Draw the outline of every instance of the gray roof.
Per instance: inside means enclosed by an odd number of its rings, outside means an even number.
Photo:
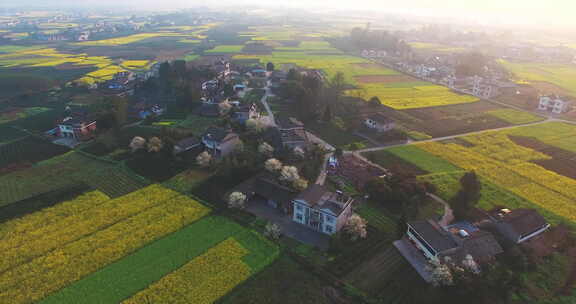
[[[541,228],[547,224],[546,220],[534,209],[525,209],[514,209],[509,213],[502,216],[500,220],[505,223],[509,225],[514,231],[520,235],[526,235],[536,231]]]
[[[281,115],[276,117],[276,121],[279,128],[282,129],[304,128],[304,124],[294,118],[283,116],[282,117]]]
[[[451,236],[450,233],[444,230],[436,223],[431,220],[421,220],[419,221],[409,222],[408,224],[431,246],[438,252],[442,252],[457,247],[458,245]]]
[[[228,135],[232,134],[234,133],[226,129],[217,127],[211,127],[204,133],[204,138],[208,139],[212,141],[219,142],[225,140]]]
[[[315,205],[328,191],[325,187],[322,186],[317,184],[313,184],[299,194],[297,196],[295,199],[307,201],[306,202],[311,205]]]
[[[386,124],[393,123],[393,121],[381,113],[376,113],[365,117],[367,118],[377,122],[381,124]]]
[[[285,204],[291,202],[297,194],[297,193],[292,190],[277,183],[268,178],[260,177],[255,179],[253,186],[254,193],[259,195],[267,199],[270,199],[282,204]]]
[[[200,143],[200,141],[198,138],[194,137],[189,137],[179,141],[175,146],[179,148],[183,151],[185,151],[195,147],[196,145],[197,147]]]

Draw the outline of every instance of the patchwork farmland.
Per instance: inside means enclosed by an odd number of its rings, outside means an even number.
[[[143,298],[151,298],[159,302],[171,302],[173,296],[180,295],[195,303],[211,303],[274,260],[278,252],[276,247],[253,232],[223,218],[208,215],[211,209],[188,197],[159,185],[153,185],[114,199],[99,191],[90,192],[35,213],[0,224],[1,239],[0,244],[5,258],[0,263],[0,302],[5,303],[27,303],[42,300],[41,303],[76,303],[79,296],[86,299],[87,303],[117,303],[124,300],[128,303],[141,303]],[[43,238],[37,239],[37,234],[43,234]],[[156,292],[159,287],[163,292]]]
[[[552,223],[566,223],[574,227],[576,220],[576,209],[573,203],[576,198],[576,181],[570,169],[561,170],[562,163],[572,169],[571,163],[576,157],[576,144],[574,136],[576,129],[574,125],[563,123],[546,123],[538,125],[516,128],[461,137],[456,141],[422,143],[368,154],[367,156],[377,162],[387,165],[384,155],[393,154],[427,173],[420,174],[420,179],[428,181],[437,186],[440,196],[448,200],[453,197],[459,188],[459,178],[467,171],[475,171],[481,178],[483,186],[480,207],[490,209],[504,204],[511,208],[519,208],[523,207],[536,208]]]

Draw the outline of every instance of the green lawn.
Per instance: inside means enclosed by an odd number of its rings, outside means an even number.
[[[244,45],[220,45],[211,50],[206,51],[206,53],[240,53],[244,47]]]
[[[82,303],[118,303],[154,283],[166,275],[178,269],[189,261],[229,238],[233,238],[251,253],[242,259],[251,269],[254,274],[274,261],[278,254],[278,248],[254,232],[245,228],[223,217],[211,216],[200,220],[166,237],[144,247],[132,254],[80,280],[39,302],[44,304],[55,303],[61,304],[70,303],[78,303],[78,299],[82,299]]]
[[[503,109],[499,109],[486,112],[486,114],[493,116],[509,123],[517,125],[531,123],[540,121],[544,120],[544,118],[528,112],[511,109],[501,108]]]
[[[361,204],[356,212],[363,218],[368,221],[368,224],[376,228],[382,232],[390,233],[395,234],[397,228],[396,224],[395,219],[391,218],[382,207],[377,205],[377,203],[372,201],[368,201]]]
[[[576,126],[572,124],[560,122],[552,122],[531,126],[522,127],[505,130],[504,132],[509,135],[531,137],[536,139],[546,144],[560,148],[569,151],[576,152]]]
[[[449,162],[433,155],[413,145],[407,145],[409,146],[394,147],[383,151],[388,152],[393,154],[402,159],[415,165],[421,169],[430,173],[441,172],[457,171],[462,170]]]

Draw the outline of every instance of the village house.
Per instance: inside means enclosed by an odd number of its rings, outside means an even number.
[[[226,156],[233,152],[241,141],[238,135],[230,130],[222,128],[214,127],[210,127],[205,133],[202,137],[202,142],[207,151],[214,157],[218,159]]]
[[[352,207],[354,200],[339,191],[335,192],[328,191],[324,186],[313,184],[305,190],[297,195],[292,201],[292,208],[293,212],[292,217],[293,221],[304,225],[316,231],[331,235],[341,230],[347,222],[352,213]]]
[[[265,175],[258,177],[253,181],[251,191],[248,195],[250,200],[257,199],[263,200],[269,206],[280,210],[285,214],[290,214],[292,209],[291,203],[298,193],[292,189],[282,185],[275,181],[274,177]]]
[[[558,96],[540,96],[539,101],[538,110],[551,112],[556,114],[560,114],[569,111],[571,104],[572,103],[565,98],[562,98]]]
[[[394,242],[394,245],[425,281],[431,282],[432,278],[427,266],[431,260],[438,261],[442,263],[449,261],[461,266],[467,261],[471,260],[480,264],[489,262],[494,260],[495,256],[503,252],[503,249],[491,233],[486,231],[481,230],[477,227],[467,222],[461,222],[450,225],[446,227],[442,227],[436,222],[432,220],[420,220],[418,221],[408,222],[406,235],[403,239]]]
[[[80,116],[69,116],[63,119],[57,124],[56,135],[63,138],[68,138],[81,141],[86,140],[93,138],[95,134],[97,129],[97,125],[95,120],[84,117]]]
[[[280,138],[284,147],[291,149],[298,147],[305,149],[309,144],[308,135],[304,127],[303,123],[294,118],[282,116],[276,116],[276,123],[280,134]]]
[[[515,243],[521,243],[529,240],[546,231],[550,226],[542,216],[535,209],[516,209],[512,210],[506,209],[501,209],[497,211],[489,214],[490,220],[495,226],[498,231],[507,239]]]
[[[395,127],[395,122],[390,119],[383,114],[381,113],[376,113],[366,117],[364,121],[364,124],[368,129],[377,131],[378,132],[385,132],[393,130]]]
[[[234,120],[240,123],[245,123],[247,120],[252,119],[258,119],[261,117],[261,113],[256,103],[252,103],[251,105],[241,106],[236,108],[232,116]]]

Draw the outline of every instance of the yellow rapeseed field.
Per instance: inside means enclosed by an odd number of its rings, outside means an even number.
[[[242,245],[232,238],[230,238],[205,252],[180,268],[164,277],[160,280],[122,303],[125,304],[135,304],[148,302],[159,303],[183,303],[210,304],[226,294],[236,286],[251,276],[251,268],[240,259],[249,252]]]
[[[178,33],[168,32],[161,32],[157,33],[143,33],[127,36],[115,38],[101,40],[81,42],[76,44],[87,46],[85,45],[96,46],[112,46],[123,45],[137,42],[146,39],[160,37],[186,37],[187,35],[182,34]]]
[[[550,157],[534,150],[520,146],[513,142],[506,136],[506,132],[490,132],[485,134],[462,137],[466,141],[472,143],[474,147],[466,147],[452,143],[445,144],[434,142],[418,144],[417,146],[424,150],[451,162],[455,165],[466,170],[473,170],[483,177],[497,185],[557,215],[576,222],[576,180],[558,174],[531,162],[534,160],[549,159]]]
[[[153,185],[116,199],[108,200],[100,192],[90,193],[80,197],[76,200],[59,205],[2,225],[0,244],[2,255],[0,262],[0,303],[31,303],[123,257],[144,245],[199,219],[209,213],[209,209],[184,195],[158,185]]]

